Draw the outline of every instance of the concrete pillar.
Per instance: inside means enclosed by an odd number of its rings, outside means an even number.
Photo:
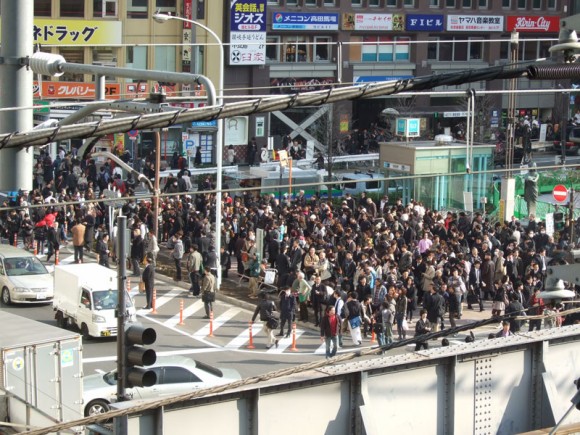
[[[1,40],[0,57],[4,60],[0,64],[0,104],[1,108],[16,107],[31,107],[33,103],[33,72],[19,61],[33,54],[33,0],[1,0]],[[0,191],[31,190],[33,177],[33,149],[8,148],[0,151]],[[19,132],[33,130],[32,108],[0,112],[0,133]]]

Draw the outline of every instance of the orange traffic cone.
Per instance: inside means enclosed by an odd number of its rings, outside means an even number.
[[[297,351],[296,342],[296,323],[295,321],[292,325],[292,346],[290,350],[293,351]]]
[[[59,265],[59,251],[57,251],[59,250],[55,251],[55,266],[58,265]]]
[[[152,309],[151,314],[157,314],[156,307],[156,290],[154,287],[153,291],[152,302]]]
[[[38,242],[35,240],[34,239],[33,246],[33,253],[35,256],[38,255]]]
[[[251,320],[249,323],[249,343],[247,347],[249,349],[255,349],[255,347],[253,343],[252,326],[253,322]]]
[[[183,315],[183,311],[184,305],[183,300],[180,300],[180,319],[178,325],[184,325]]]

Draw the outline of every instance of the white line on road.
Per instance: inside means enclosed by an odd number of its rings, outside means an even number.
[[[326,344],[325,342],[321,342],[323,343],[315,350],[314,354],[317,354],[326,355]]]
[[[237,349],[249,341],[249,328],[246,328],[243,332],[223,347],[229,350],[233,349]],[[254,338],[262,329],[262,323],[254,323],[252,326],[252,334]]]
[[[186,290],[178,288],[179,289],[173,289],[168,293],[156,299],[156,306],[155,304],[156,310],[170,301],[174,298],[181,295],[185,292],[184,296],[188,296]]]
[[[231,308],[220,316],[214,319],[212,327],[214,332],[220,327],[228,321],[235,317],[242,310],[238,308]],[[209,332],[209,323],[203,327],[192,335],[193,337],[198,338],[202,338],[208,336]]]
[[[200,310],[204,308],[204,303],[200,300],[196,300],[194,303],[186,307],[183,311],[183,320],[184,320],[195,313]],[[180,314],[178,313],[171,318],[164,322],[164,326],[171,327],[178,325],[180,318]]]
[[[292,345],[292,335],[291,335],[287,338],[283,338],[279,339],[279,343],[278,348],[274,346],[267,351],[266,353],[271,354],[279,354]],[[296,329],[296,339],[298,342],[298,338],[304,333],[304,331],[300,329]],[[298,345],[297,343],[297,347],[298,349]]]

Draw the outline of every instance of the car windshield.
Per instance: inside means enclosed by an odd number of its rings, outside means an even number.
[[[109,290],[101,290],[93,292],[93,298],[94,306],[98,309],[113,309],[116,307],[118,300],[118,293],[116,289],[111,289]],[[125,292],[125,304],[126,308],[131,308],[132,306],[131,298],[127,292]]]
[[[103,375],[103,380],[109,385],[116,385],[117,383],[117,371],[115,370],[108,372]]]
[[[23,257],[5,258],[4,263],[5,269],[8,276],[38,275],[47,274],[49,273],[43,264],[35,257]]]

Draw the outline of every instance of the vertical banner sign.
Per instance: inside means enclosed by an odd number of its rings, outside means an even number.
[[[231,66],[244,65],[264,65],[266,56],[266,10],[267,0],[231,0],[230,5],[230,51],[229,60]]]
[[[192,47],[192,26],[191,22],[183,21],[182,40],[181,50],[182,68],[183,72],[191,72]],[[189,20],[193,20],[193,0],[183,0],[183,7],[184,19]]]

